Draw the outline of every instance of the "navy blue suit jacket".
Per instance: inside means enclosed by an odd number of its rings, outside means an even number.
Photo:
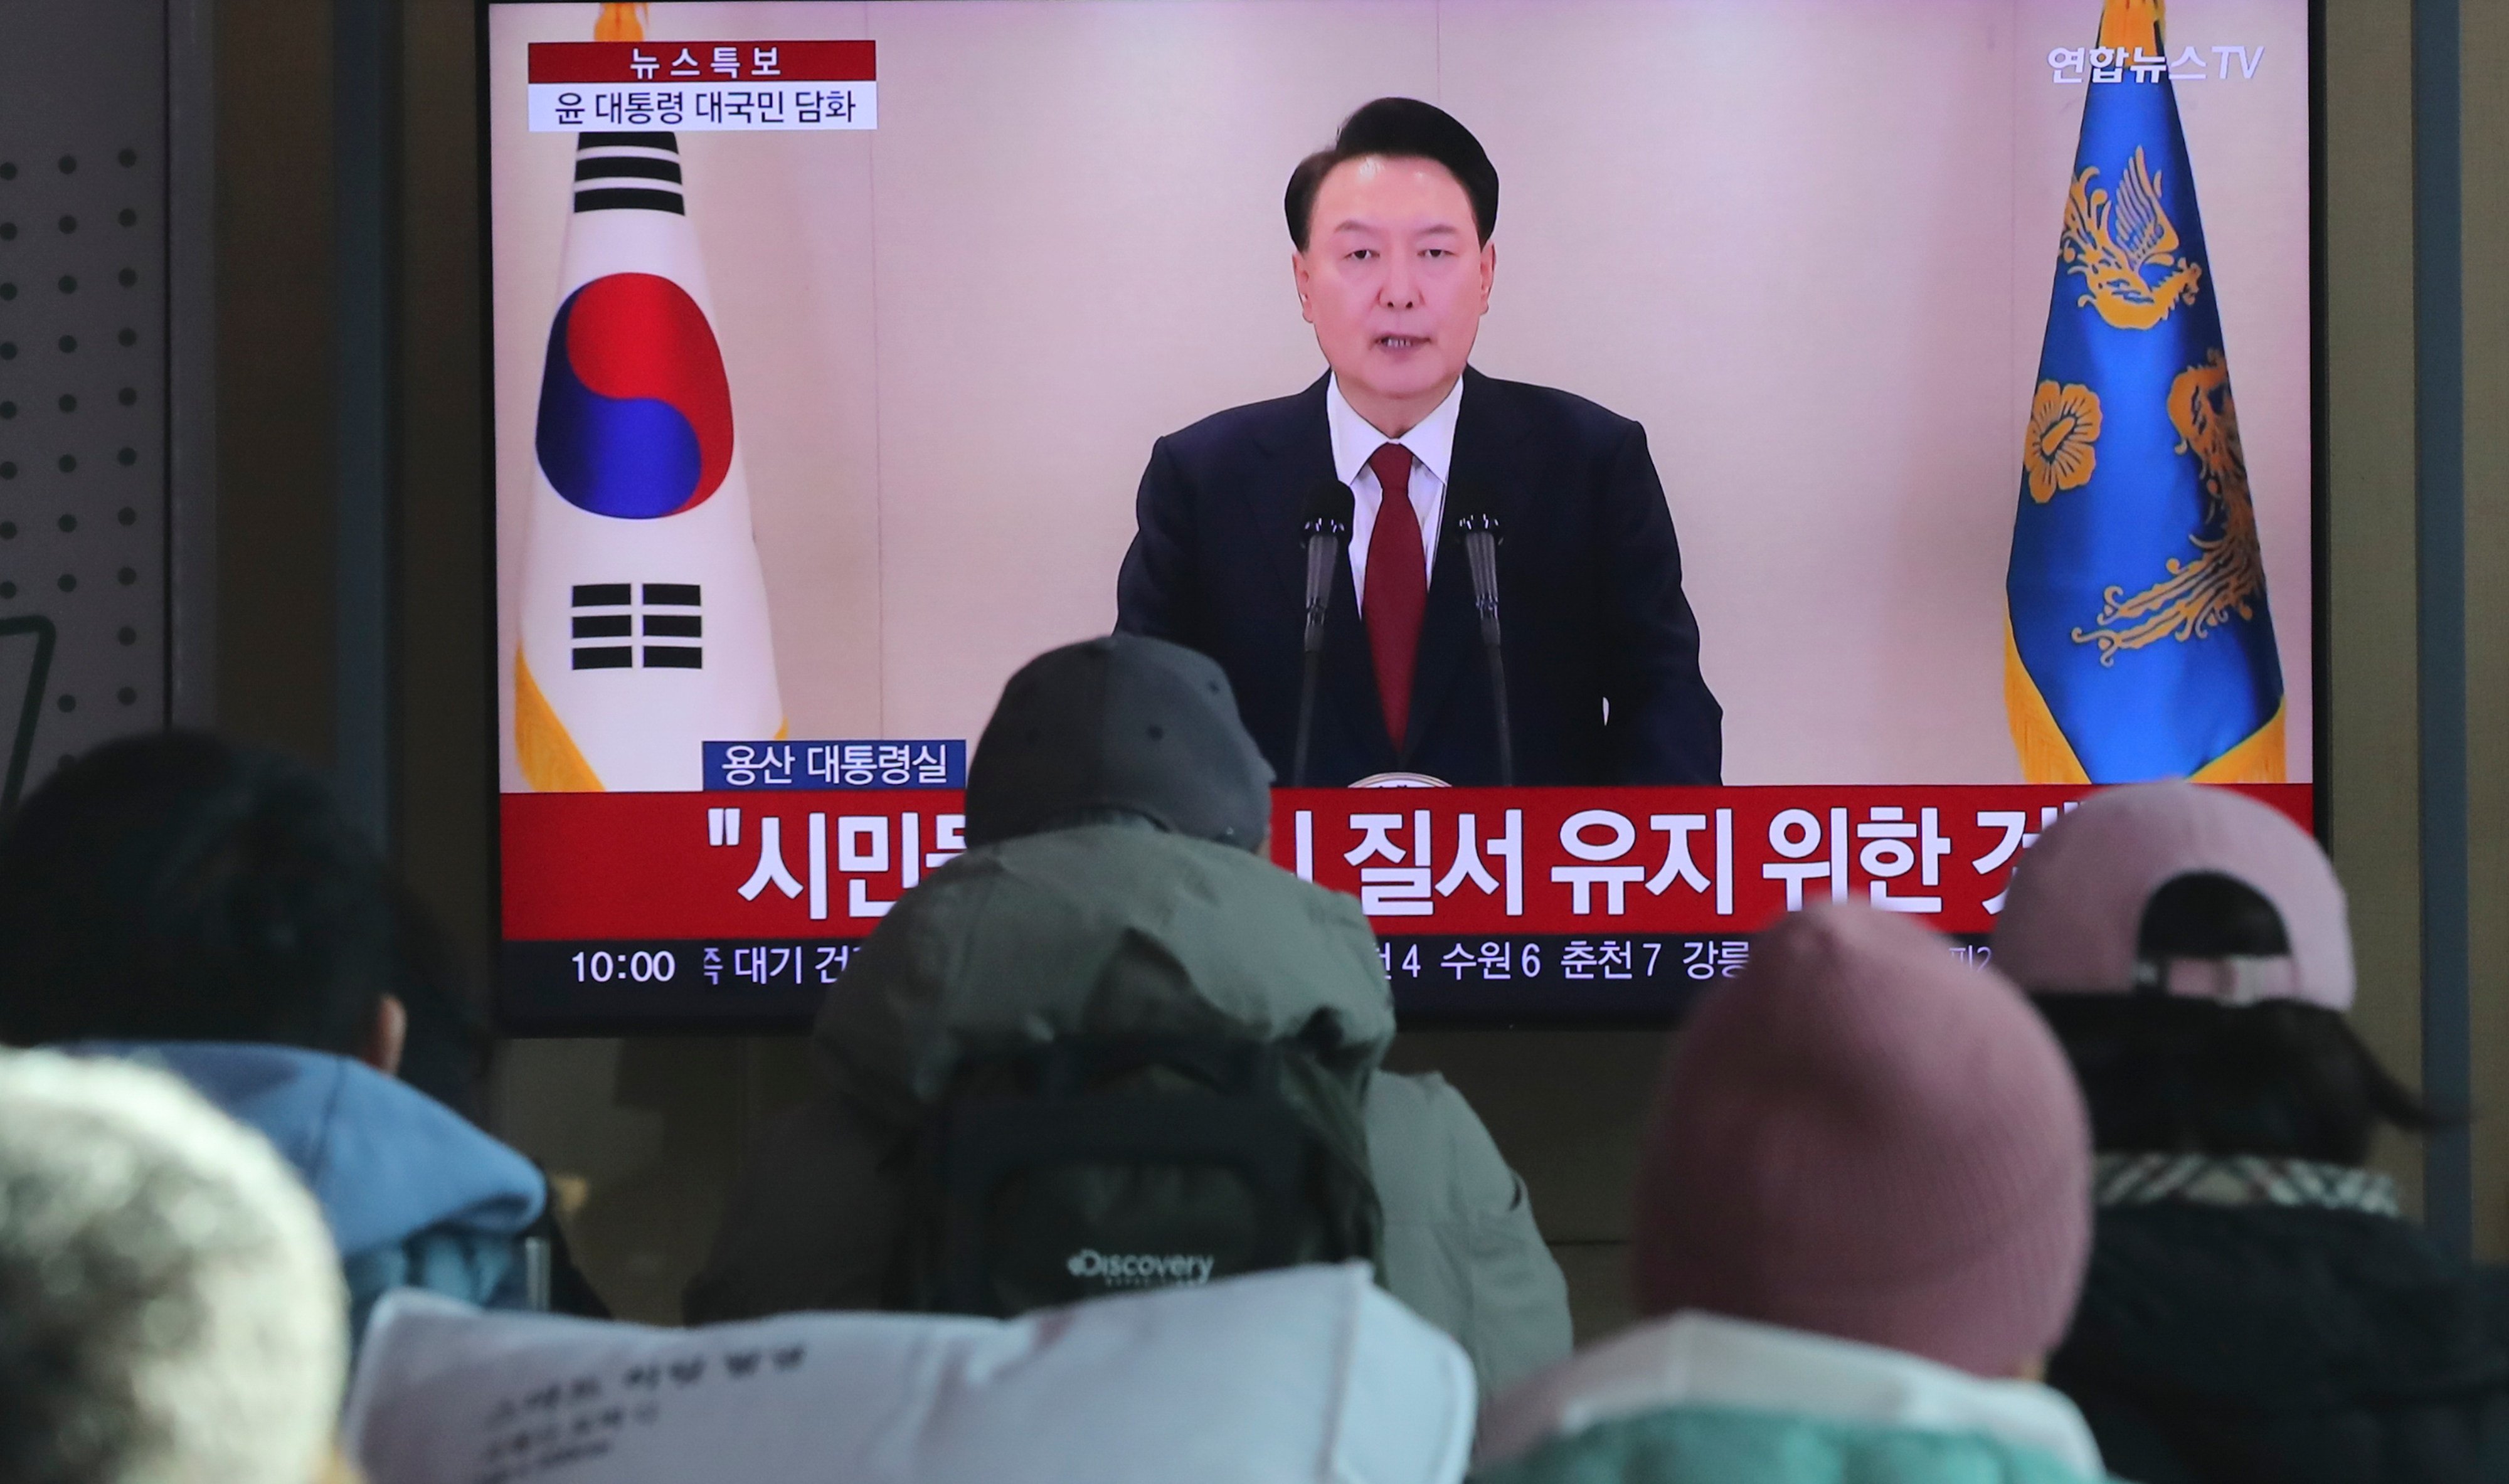
[[[1498,578],[1518,785],[1712,784],[1721,781],[1721,710],[1699,671],[1697,623],[1683,593],[1677,539],[1641,426],[1569,393],[1466,372],[1450,470],[1453,484],[1479,483],[1502,525]],[[1229,676],[1245,723],[1285,785],[1290,782],[1301,673],[1304,585],[1302,501],[1334,474],[1322,378],[1299,394],[1224,411],[1157,441],[1139,489],[1136,536],[1118,578],[1118,629],[1185,644],[1214,657]],[[1307,782],[1330,787],[1395,768],[1426,773],[1462,787],[1499,783],[1490,687],[1463,544],[1450,526],[1440,535],[1420,639],[1407,737],[1389,737],[1346,562],[1338,567],[1328,625]]]

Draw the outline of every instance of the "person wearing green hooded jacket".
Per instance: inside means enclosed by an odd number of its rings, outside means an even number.
[[[830,993],[811,1034],[817,1095],[763,1131],[735,1186],[708,1260],[684,1296],[692,1323],[800,1310],[882,1308],[905,1235],[913,1143],[967,1059],[1068,1036],[1219,1036],[1324,1047],[1323,1065],[1357,1094],[1382,1224],[1378,1270],[1383,1287],[1464,1345],[1485,1392],[1559,1359],[1571,1346],[1565,1283],[1535,1224],[1526,1191],[1463,1097],[1438,1076],[1386,1073],[1379,1066],[1396,1025],[1375,939],[1356,901],[1302,881],[1264,859],[1272,772],[1241,723],[1224,675],[1205,656],[1166,642],[1119,634],[1048,651],[1012,677],[971,761],[964,831],[969,849],[899,900]]]

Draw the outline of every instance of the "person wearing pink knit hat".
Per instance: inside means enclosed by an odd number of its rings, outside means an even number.
[[[2379,1123],[2417,1132],[2433,1117],[2381,1067],[2344,1020],[2356,988],[2343,892],[2329,861],[2305,831],[2264,801],[2227,790],[2177,782],[2102,790],[2049,829],[2018,865],[1992,945],[1996,966],[2033,994],[2080,1076],[2093,1125],[2097,1211],[2092,1258],[2075,1328],[2050,1361],[2049,1380],[2080,1405],[2112,1468],[2147,1483],[2417,1484],[2509,1478],[2509,1291],[2440,1250],[2401,1215],[2391,1180],[2362,1168]]]
[[[2021,994],[1906,919],[1855,905],[1818,905],[1761,934],[1745,973],[1703,998],[1670,1053],[1647,1132],[1636,1199],[1632,1277],[1643,1322],[1504,1393],[1485,1408],[1476,1451],[1479,1484],[1799,1484],[1849,1479],[1884,1484],[1942,1479],[2078,1484],[2106,1477],[2092,1434],[2065,1397],[2031,1379],[2067,1331],[2090,1241],[2090,1143],[2085,1111],[2060,1048]]]

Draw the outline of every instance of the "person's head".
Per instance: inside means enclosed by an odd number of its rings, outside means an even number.
[[[1272,771],[1241,722],[1226,676],[1208,656],[1166,641],[1116,634],[1049,650],[1022,667],[1009,681],[971,760],[966,796],[966,838],[971,847],[1116,817],[1146,822],[1162,830],[1254,851],[1268,835]]]
[[[60,769],[0,830],[0,1041],[22,1046],[95,1039],[252,1041],[284,1044],[356,1057],[391,1073],[413,1049],[412,1083],[456,1104],[484,1046],[442,935],[311,770],[282,757],[196,732],[163,732],[109,742]]]
[[[2432,1115],[2380,1066],[2344,1020],[2356,990],[2343,892],[2324,853],[2306,833],[2271,806],[2230,791],[2176,781],[2102,790],[2051,827],[2019,863],[1993,943],[1996,966],[2031,992],[2065,1045],[2084,1088],[2101,1151],[2290,1157],[2352,1165],[2365,1160],[2378,1123],[2423,1130]]]
[[[307,1484],[325,1472],[347,1359],[342,1280],[320,1213],[272,1148],[168,1075],[129,1063],[34,1053],[0,1053],[0,1478],[30,1484]]]
[[[2054,1038],[2007,983],[1956,957],[1942,940],[1904,919],[1859,906],[1819,905],[1781,920],[1758,937],[1746,971],[1704,996],[1673,1047],[1649,1123],[1638,1182],[1633,1272],[1640,1312],[1655,1316],[1691,1308],[1895,1349],[1990,1378],[2025,1375],[2063,1336],[2078,1294],[2090,1232],[2089,1138],[2080,1098]]]
[[[1332,147],[1305,158],[1292,173],[1284,199],[1297,293],[1320,348],[1353,407],[1391,434],[1405,431],[1447,394],[1469,359],[1494,280],[1498,176],[1483,148],[1464,125],[1432,103],[1389,96],[1367,104],[1344,121]]]

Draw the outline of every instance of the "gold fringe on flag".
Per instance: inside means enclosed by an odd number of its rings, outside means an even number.
[[[2087,775],[2018,652],[2017,645],[2007,618],[2004,686],[2008,721],[2026,782],[2087,784]]]
[[[537,684],[519,648],[515,658],[514,681],[515,704],[514,721],[517,760],[528,786],[537,793],[605,792],[604,785]]]
[[[2194,781],[2206,783],[2282,783],[2288,781],[2287,761],[2287,706],[2280,706],[2264,726],[2192,775]]]
[[[644,3],[603,3],[595,25],[594,40],[606,42],[634,42],[646,39],[645,27],[650,14],[649,5]]]
[[[2004,688],[2009,723],[2026,782],[2083,784],[2090,781],[2022,660],[2007,620]],[[2280,783],[2288,781],[2287,747],[2287,707],[2285,703],[2258,730],[2191,774],[2193,781],[2205,783]]]

